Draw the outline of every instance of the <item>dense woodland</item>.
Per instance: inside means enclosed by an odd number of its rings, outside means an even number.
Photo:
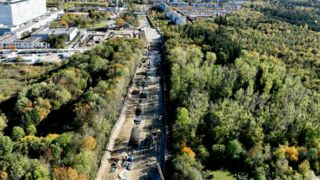
[[[262,5],[258,3],[253,5],[252,7],[256,10],[263,12],[266,16],[293,24],[298,25],[307,26],[312,30],[316,31],[320,31],[320,1],[314,0],[296,0],[298,1],[292,0],[270,0],[270,3],[263,3]]]
[[[209,179],[308,179],[320,175],[320,77],[319,67],[320,63],[319,2],[314,0],[274,0],[270,1],[258,1],[245,5],[245,9],[223,17],[217,17],[210,20],[200,20],[181,26],[173,26],[160,11],[154,10],[148,14],[153,26],[159,27],[164,34],[164,71],[166,84],[168,89],[168,110],[170,130],[169,144],[172,154],[170,162],[167,166],[168,179],[188,179],[192,180]],[[59,180],[72,179],[93,179],[99,164],[106,140],[116,120],[133,73],[142,56],[142,43],[137,40],[115,39],[104,43],[85,53],[73,55],[65,64],[44,68],[34,66],[32,73],[21,66],[0,67],[6,78],[0,80],[0,89],[6,90],[0,93],[0,179],[55,179]],[[3,88],[6,80],[11,78],[10,87],[16,84],[16,89]],[[13,69],[19,73],[10,76],[8,69]],[[121,19],[130,23],[129,14]],[[90,18],[98,19],[92,12]]]
[[[169,89],[169,115],[171,126],[171,135],[170,139],[174,156],[171,160],[172,172],[168,179],[209,179],[213,178],[222,179],[308,179],[320,174],[320,133],[319,129],[320,121],[320,79],[319,75],[320,55],[319,49],[320,35],[315,28],[307,24],[302,26],[299,20],[289,21],[285,18],[280,18],[262,9],[270,7],[274,2],[268,3],[257,1],[241,11],[211,20],[199,20],[183,26],[172,26],[163,13],[155,11],[150,12],[149,16],[154,26],[158,26],[164,33],[165,49],[164,53],[167,84]],[[297,1],[281,1],[296,7]],[[312,4],[300,2],[299,6],[307,7]],[[273,6],[278,12],[282,12],[282,6]]]
[[[133,73],[142,56],[142,43],[138,40],[115,39],[104,43],[91,50],[81,54],[76,54],[61,66],[45,73],[20,91],[17,97],[13,96],[12,98],[0,104],[3,113],[0,113],[0,179],[55,179],[59,180],[94,179],[107,138],[116,120]]]

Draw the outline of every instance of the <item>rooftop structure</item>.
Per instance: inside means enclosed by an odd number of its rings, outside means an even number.
[[[12,1],[2,1],[0,4],[0,24],[11,26],[18,26],[31,20],[45,14],[47,12],[46,5],[46,0],[24,0],[16,1],[18,0]]]

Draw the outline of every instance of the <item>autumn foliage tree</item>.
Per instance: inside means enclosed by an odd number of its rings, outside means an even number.
[[[65,179],[72,180],[86,180],[86,176],[82,174],[79,174],[76,170],[69,167],[58,167],[53,169],[54,177],[58,180],[67,180]]]
[[[94,150],[95,146],[96,146],[96,142],[94,137],[90,136],[89,136],[85,137],[85,138],[82,144],[82,147],[89,150]]]

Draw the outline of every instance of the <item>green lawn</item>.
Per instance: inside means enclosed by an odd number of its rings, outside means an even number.
[[[98,29],[106,27],[108,25],[108,21],[103,21],[96,23],[88,27],[88,29]]]

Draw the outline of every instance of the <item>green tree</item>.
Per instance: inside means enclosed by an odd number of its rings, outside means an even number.
[[[40,180],[45,180],[50,179],[50,173],[48,168],[47,165],[46,165],[41,162],[37,160],[31,160],[30,163],[29,171],[26,175],[25,178],[28,180],[33,180],[35,179]]]
[[[37,130],[35,126],[33,125],[29,125],[28,127],[27,125],[26,131],[27,135],[35,135],[37,132]]]
[[[12,138],[15,140],[19,140],[23,137],[25,136],[25,132],[24,132],[23,128],[22,128],[18,126],[14,126],[16,127],[13,127],[12,134]]]
[[[239,159],[243,152],[243,148],[241,143],[237,140],[233,140],[229,142],[226,147],[226,151],[227,155],[233,159]]]
[[[177,114],[176,123],[175,121],[173,132],[174,136],[173,137],[175,138],[176,142],[183,144],[188,142],[190,139],[192,135],[190,131],[190,126],[192,122],[190,118],[189,119],[188,110],[185,108],[179,108]]]
[[[201,166],[195,159],[190,156],[189,156],[186,154],[179,156],[174,159],[173,162],[175,172],[173,176],[174,179],[178,179],[197,180],[202,180],[203,178],[200,171],[202,167]]]
[[[21,179],[25,176],[28,171],[28,165],[29,165],[26,157],[21,156],[23,155],[17,154],[10,154],[8,158],[9,165],[8,169],[9,177],[15,180]]]
[[[87,150],[83,150],[74,157],[73,163],[73,167],[79,171],[80,172],[88,175],[91,171],[92,165],[94,159],[94,155],[92,151]]]
[[[13,148],[13,143],[10,138],[11,137],[1,135],[0,138],[0,156],[5,156],[11,153]]]
[[[310,169],[310,164],[308,160],[305,160],[301,163],[300,163],[298,167],[300,172],[304,174],[308,172]]]
[[[1,135],[3,130],[7,127],[7,120],[6,116],[2,113],[0,113],[0,135]]]

